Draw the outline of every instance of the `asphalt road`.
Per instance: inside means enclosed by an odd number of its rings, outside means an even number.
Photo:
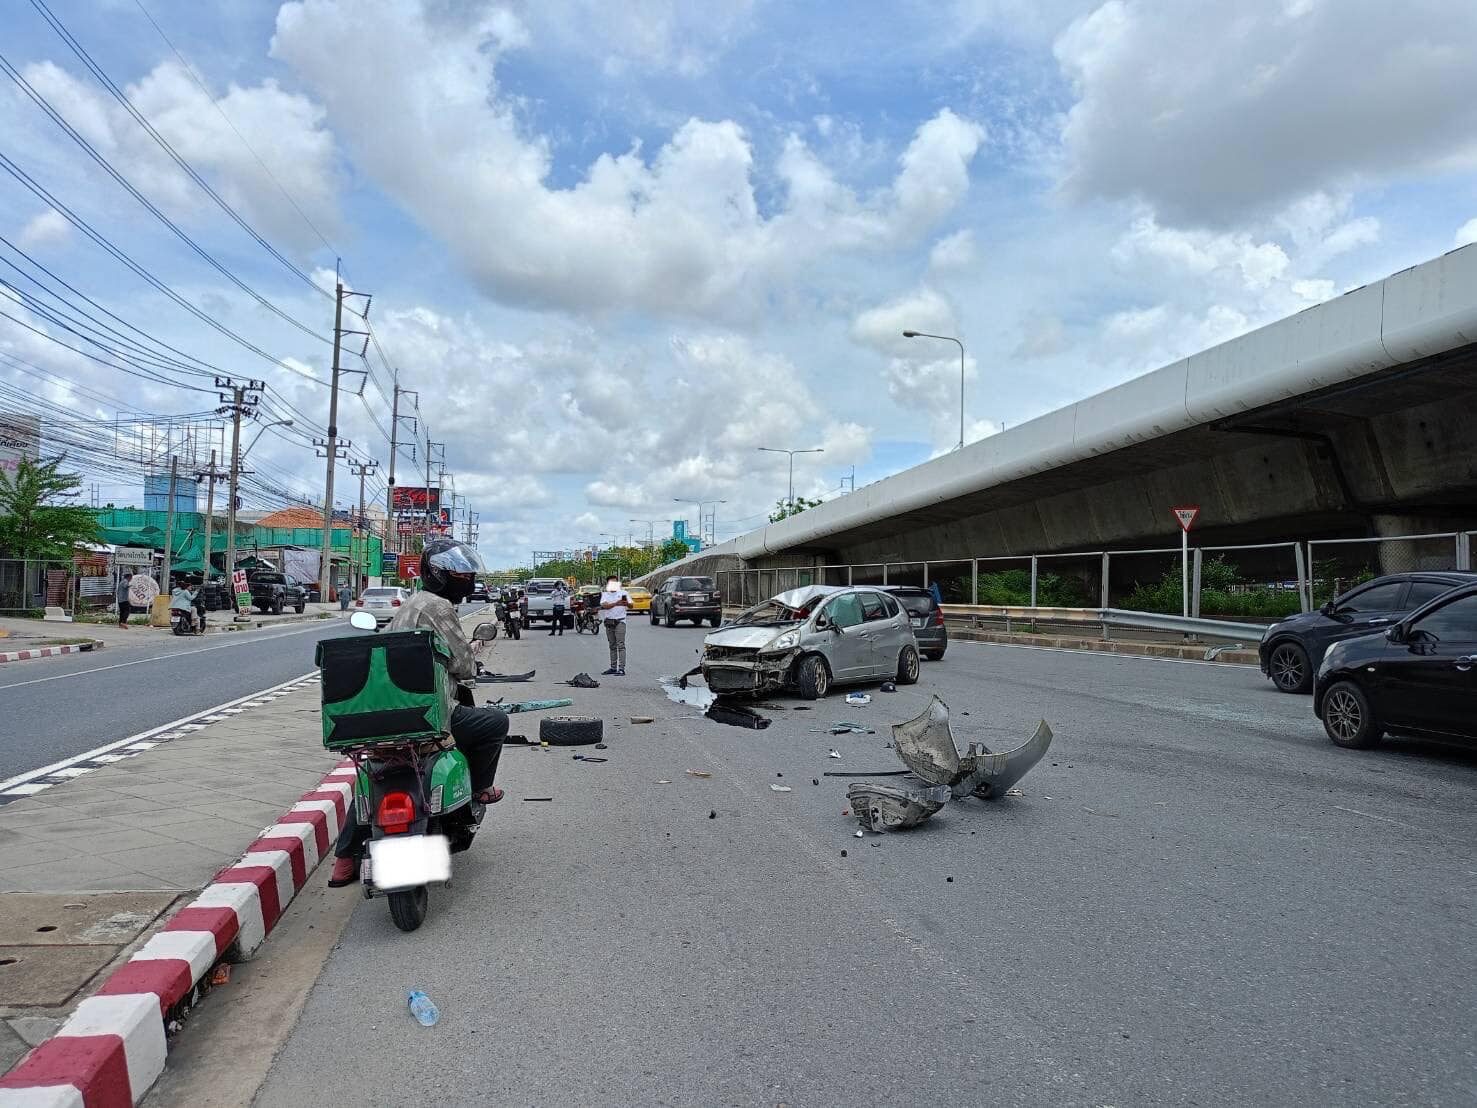
[[[9,664],[0,673],[0,780],[4,780],[305,674],[314,668],[314,645],[319,639],[349,632],[344,619],[336,618],[226,634],[189,637],[140,632],[140,644],[38,661]]]
[[[384,901],[359,903],[255,1103],[294,1107],[322,1088],[366,1104],[816,1104],[956,1102],[1002,1104],[1468,1104],[1477,1099],[1477,948],[1471,941],[1477,890],[1477,757],[1407,740],[1367,754],[1338,750],[1325,741],[1305,699],[1282,696],[1249,669],[958,643],[916,686],[850,710],[835,696],[809,712],[779,711],[768,731],[742,730],[691,717],[662,697],[655,678],[687,668],[702,633],[632,626],[630,676],[574,695],[578,710],[606,717],[609,763],[573,762],[569,751],[507,748],[499,778],[508,790],[470,853],[457,856],[455,888],[432,891],[429,921],[411,936],[394,930]],[[917,831],[856,839],[842,782],[821,772],[896,768],[885,725],[920,712],[933,691],[952,707],[957,736],[1005,748],[1025,739],[1041,716],[1056,730],[1054,747],[1012,799],[954,804]],[[538,635],[495,645],[491,668],[540,671],[536,683],[502,689],[516,698],[556,695],[574,671],[604,669],[603,642]],[[406,1013],[405,991],[423,987],[443,1011],[439,1026],[421,1030]],[[839,718],[866,720],[878,734],[833,737],[808,731]],[[513,729],[537,734],[527,715]]]

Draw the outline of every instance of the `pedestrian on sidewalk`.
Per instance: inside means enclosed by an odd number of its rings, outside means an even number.
[[[352,584],[345,582],[338,588],[338,596],[341,612],[346,612],[350,604],[354,597],[354,590]]]
[[[130,613],[129,592],[129,583],[132,577],[132,573],[124,573],[120,575],[115,592],[115,597],[118,613],[118,627],[127,628]]]
[[[569,592],[563,581],[556,583],[552,593],[552,604],[553,620],[550,632],[551,637],[557,634],[562,637],[564,626],[564,615],[568,604]]]
[[[622,586],[618,577],[608,577],[599,605],[609,647],[610,667],[601,675],[612,676],[625,676],[627,616],[631,602],[629,595]]]

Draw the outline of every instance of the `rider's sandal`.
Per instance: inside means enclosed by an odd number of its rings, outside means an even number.
[[[503,789],[496,787],[478,793],[476,798],[478,802],[485,805],[499,802],[505,795]]]

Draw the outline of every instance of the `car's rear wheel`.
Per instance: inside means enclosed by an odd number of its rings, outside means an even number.
[[[903,648],[899,656],[897,679],[897,684],[908,685],[916,684],[919,679],[920,664],[918,650],[912,645]]]
[[[1321,715],[1327,735],[1335,744],[1346,748],[1367,749],[1378,743],[1383,734],[1383,729],[1375,719],[1366,694],[1353,682],[1341,681],[1329,688],[1322,698]]]
[[[1310,662],[1306,651],[1298,643],[1288,641],[1276,644],[1269,658],[1268,672],[1276,687],[1283,692],[1293,694],[1307,693],[1312,687],[1312,676]]]
[[[669,608],[665,617],[665,626],[669,628],[675,628],[677,623],[676,617]]]
[[[801,697],[808,700],[816,700],[824,698],[829,693],[830,675],[823,659],[816,655],[809,655],[801,660],[796,675],[796,684]]]
[[[651,625],[656,626],[659,622],[658,610],[653,606],[649,611],[649,618]]]

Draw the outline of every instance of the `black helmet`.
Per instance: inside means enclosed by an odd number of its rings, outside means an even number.
[[[474,586],[477,574],[487,572],[474,546],[447,537],[429,539],[424,548],[421,559],[421,574],[424,590],[459,604],[469,596]]]

